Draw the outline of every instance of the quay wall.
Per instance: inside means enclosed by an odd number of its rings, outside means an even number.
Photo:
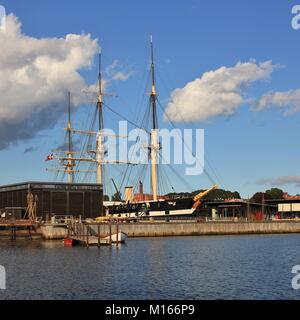
[[[221,235],[232,235],[255,234],[272,234],[295,233],[300,233],[300,221],[278,221],[256,222],[194,222],[153,222],[141,223],[122,223],[118,225],[118,230],[124,232],[131,238],[140,237],[158,237],[181,236]],[[45,240],[57,240],[66,238],[68,234],[66,227],[62,227],[47,225],[40,227]],[[108,236],[110,227],[109,224],[101,224],[100,229],[101,237]],[[98,225],[91,225],[91,227],[96,234],[98,231]],[[114,234],[117,230],[117,225],[113,224],[111,227]]]
[[[44,239],[47,240],[60,240],[66,238],[68,234],[68,231],[66,227],[61,226],[53,226],[49,224],[50,225],[44,225],[40,228]]]
[[[121,224],[119,226],[119,230],[125,233],[130,237],[156,237],[179,236],[190,236],[213,235],[220,235],[265,234],[296,233],[300,233],[300,222],[277,222],[271,221],[269,222],[168,222],[164,223],[160,222],[154,223],[143,223]],[[101,234],[109,234],[109,225],[101,225]],[[116,232],[116,225],[112,225],[112,232]]]

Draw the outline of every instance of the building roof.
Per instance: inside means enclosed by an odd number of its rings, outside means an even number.
[[[98,184],[73,183],[72,184],[64,182],[51,182],[31,181],[27,181],[29,182],[24,182],[0,186],[0,192],[12,191],[17,190],[22,190],[31,188],[35,188],[56,189],[60,189],[62,188],[67,189],[71,189],[76,188],[80,189],[101,190],[103,186]]]
[[[264,201],[267,203],[277,204],[286,203],[300,203],[300,199],[296,198],[290,198],[286,199],[274,199]]]
[[[295,195],[293,196],[289,194],[286,192],[283,194],[283,198],[285,199],[300,200],[300,196],[299,195]]]
[[[233,206],[241,206],[246,205],[262,207],[262,204],[260,203],[248,202],[248,200],[240,199],[234,199],[232,200],[221,200],[209,201],[205,202],[206,205],[211,206]],[[272,203],[268,203],[270,204],[265,203],[264,206],[274,206],[274,204]]]

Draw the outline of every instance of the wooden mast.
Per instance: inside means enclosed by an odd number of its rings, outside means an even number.
[[[68,92],[68,125],[67,129],[68,137],[68,149],[67,156],[68,158],[67,165],[68,183],[72,184],[74,181],[74,175],[73,164],[74,164],[72,159],[73,155],[72,144],[72,135],[71,116],[71,94],[72,93]]]
[[[152,34],[150,38],[151,54],[151,69],[152,89],[150,95],[150,101],[152,113],[152,127],[150,139],[151,143],[150,149],[151,169],[151,181],[153,197],[153,201],[157,201],[158,197],[157,186],[157,158],[160,147],[159,148],[158,135],[157,121],[156,106],[157,96],[155,84],[155,73],[154,56],[153,45]]]
[[[104,127],[103,112],[104,103],[103,99],[105,95],[112,95],[106,93],[103,91],[102,70],[101,63],[102,65],[102,55],[100,50],[99,53],[99,62],[98,85],[96,92],[87,92],[89,93],[96,94],[96,109],[98,116],[98,126],[97,131],[83,130],[77,130],[71,127],[71,94],[69,93],[68,115],[69,113],[68,122],[68,127],[64,129],[68,132],[68,151],[57,151],[62,153],[65,155],[56,157],[58,160],[63,162],[64,170],[57,170],[47,169],[47,171],[58,172],[64,172],[68,173],[68,181],[71,183],[75,182],[75,173],[96,173],[96,184],[104,184],[103,167],[106,164],[124,164],[135,165],[134,163],[119,161],[104,161],[104,136],[117,136],[115,135],[107,134],[103,132]],[[96,136],[96,146],[95,150],[89,150],[88,153],[93,155],[92,157],[84,156],[78,152],[73,152],[72,135],[77,133]],[[89,162],[95,164],[97,170],[86,170],[74,169],[77,162]],[[121,138],[127,138],[127,135],[117,135]],[[80,154],[77,157],[76,154]]]
[[[101,51],[99,51],[99,64],[98,85],[98,95],[97,99],[98,119],[98,133],[96,145],[96,149],[97,171],[97,175],[96,180],[97,184],[102,184],[103,182],[102,157],[104,152],[103,151],[103,130],[104,126],[103,119],[103,100],[102,79],[102,69],[101,65],[102,61]]]

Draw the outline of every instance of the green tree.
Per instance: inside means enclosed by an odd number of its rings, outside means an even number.
[[[104,200],[105,201],[109,201],[110,199],[108,195],[104,195],[103,201]]]
[[[272,199],[283,199],[284,192],[283,191],[283,190],[277,188],[273,188],[271,189],[266,191],[267,194],[271,196]]]
[[[221,189],[212,190],[209,194],[204,197],[204,199],[210,201],[215,200],[234,199],[241,199],[240,195],[237,191],[233,192],[226,190]],[[197,190],[190,193],[176,193],[168,194],[167,196],[171,198],[192,198],[199,194],[201,192],[206,191],[204,190]]]
[[[234,193],[233,191],[233,195],[235,199],[241,199],[241,197],[239,193],[240,192],[235,191]]]
[[[251,202],[256,203],[263,203],[263,201],[269,200],[273,199],[272,198],[268,193],[258,192],[254,194],[250,200]]]

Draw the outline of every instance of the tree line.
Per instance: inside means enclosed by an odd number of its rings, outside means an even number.
[[[253,195],[250,199],[251,202],[260,203],[267,200],[277,199],[275,200],[283,199],[284,195],[284,191],[278,188],[272,188],[263,192],[258,192]],[[218,200],[241,199],[241,197],[238,191],[232,191],[221,189],[216,189],[211,192],[202,199],[204,199],[209,201]],[[205,189],[199,189],[201,190],[196,190],[192,192],[183,192],[175,193],[177,192],[170,193],[164,196],[169,199],[188,198],[192,198],[201,192],[205,191]],[[111,197],[111,201],[122,201],[122,196],[120,192],[118,192]],[[109,195],[104,195],[104,201],[109,201],[110,199]]]

